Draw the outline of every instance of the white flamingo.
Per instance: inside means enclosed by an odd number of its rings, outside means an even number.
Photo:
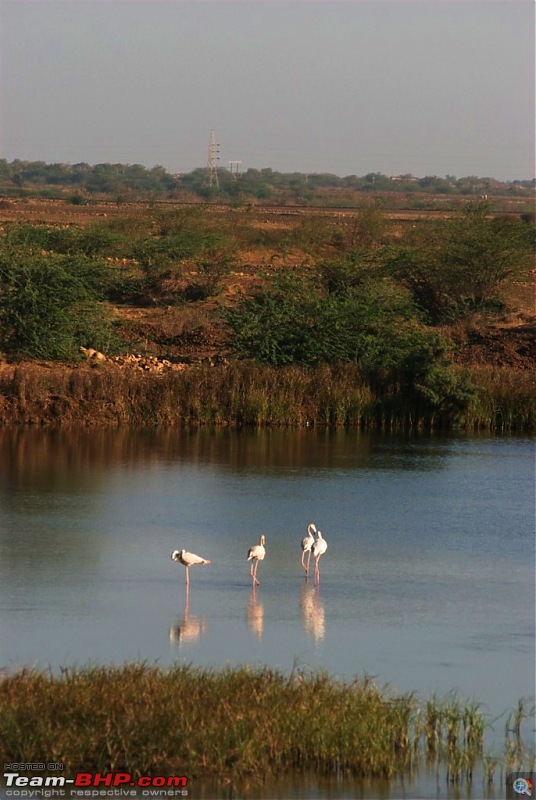
[[[247,559],[252,561],[250,572],[253,581],[253,585],[261,585],[256,576],[259,561],[263,560],[266,553],[265,546],[265,535],[260,535],[259,544],[252,547],[248,550]]]
[[[186,587],[189,588],[189,567],[194,565],[203,564],[210,564],[211,560],[204,559],[193,553],[188,552],[184,550],[176,550],[170,555],[173,561],[183,564],[186,568]]]
[[[303,538],[301,544],[302,552],[301,563],[306,573],[306,576],[308,576],[309,566],[311,555],[311,551],[315,541],[314,535],[317,531],[316,527],[314,523],[309,523],[307,530],[307,536]],[[307,566],[304,562],[305,553],[309,553],[308,554]]]
[[[314,582],[318,584],[320,579],[319,564],[320,557],[327,551],[328,545],[325,539],[324,539],[320,530],[317,530],[317,538],[312,547],[312,553],[315,559],[315,573]]]

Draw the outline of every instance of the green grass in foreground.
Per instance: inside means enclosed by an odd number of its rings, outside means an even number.
[[[500,757],[483,756],[483,738],[487,720],[477,704],[460,702],[456,697],[419,703],[413,694],[397,695],[381,690],[368,678],[345,684],[324,673],[293,672],[290,677],[268,668],[201,669],[177,665],[168,670],[142,664],[62,670],[60,676],[26,669],[0,679],[0,739],[5,762],[30,762],[43,752],[49,760],[67,763],[73,770],[126,771],[137,775],[164,773],[219,780],[261,779],[287,771],[388,778],[398,773],[409,774],[425,761],[428,766],[444,766],[448,781],[470,780],[474,765],[480,760],[490,781],[498,768],[507,771],[529,767],[530,759],[522,745],[520,726],[527,713],[523,702],[507,723],[505,751]]]

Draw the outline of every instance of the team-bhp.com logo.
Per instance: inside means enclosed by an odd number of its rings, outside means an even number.
[[[148,776],[134,777],[130,773],[122,772],[95,773],[79,772],[72,777],[61,775],[36,776],[32,775],[22,775],[17,771],[8,771],[3,774],[6,797],[26,798],[87,797],[156,797],[183,797],[188,795],[187,785],[189,780],[183,776]]]

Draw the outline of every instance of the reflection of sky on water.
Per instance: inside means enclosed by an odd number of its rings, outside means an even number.
[[[5,431],[0,431],[0,622],[3,634],[0,664],[79,664],[140,659],[165,665],[177,659],[208,666],[243,663],[268,664],[288,671],[295,665],[325,669],[348,678],[367,673],[402,690],[443,694],[455,688],[463,696],[475,696],[496,714],[533,690],[534,659],[533,488],[533,442],[518,439],[401,437],[299,432],[92,432]],[[311,520],[325,533],[330,547],[321,561],[321,586],[304,578],[300,543]],[[206,569],[192,570],[190,592],[185,604],[184,575],[169,559],[172,549],[184,547],[213,560]],[[267,554],[259,572],[262,585],[252,592],[246,549],[265,532]]]

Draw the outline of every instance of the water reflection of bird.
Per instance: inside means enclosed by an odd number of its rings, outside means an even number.
[[[179,645],[188,642],[196,641],[200,636],[206,632],[207,624],[206,619],[202,619],[196,616],[189,617],[189,608],[188,595],[187,593],[185,608],[181,621],[176,625],[171,626],[169,632],[169,638],[170,642],[177,642]]]
[[[186,586],[189,587],[189,567],[193,565],[202,564],[210,564],[211,560],[204,559],[197,555],[189,552],[183,549],[183,550],[174,550],[171,557],[173,561],[182,563],[186,568]]]
[[[311,555],[311,551],[315,541],[314,535],[317,531],[316,527],[314,523],[309,523],[307,530],[307,536],[303,538],[301,544],[302,552],[301,563],[306,573],[306,576],[308,576],[309,566]],[[304,562],[304,558],[306,553],[308,553],[307,566]]]
[[[314,576],[315,583],[319,583],[320,578],[319,565],[319,561],[321,556],[326,552],[328,545],[326,541],[323,537],[319,529],[317,532],[317,538],[313,545],[312,550],[313,557],[315,558],[315,578]]]
[[[323,605],[320,599],[318,588],[309,588],[305,582],[302,586],[300,601],[304,626],[306,633],[312,634],[316,641],[324,638],[325,634],[325,614]]]
[[[253,585],[247,610],[247,619],[248,625],[251,631],[256,634],[260,640],[262,638],[264,618],[264,608],[263,604],[258,602],[256,596],[255,585]]]
[[[263,560],[266,553],[265,546],[265,535],[260,535],[259,544],[252,547],[248,550],[247,559],[252,561],[250,572],[252,577],[253,585],[261,585],[256,576],[259,561]]]

